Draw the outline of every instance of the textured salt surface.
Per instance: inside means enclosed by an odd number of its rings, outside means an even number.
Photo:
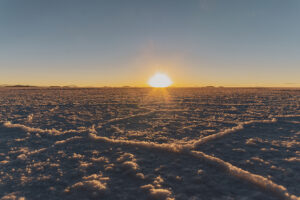
[[[171,89],[161,92],[144,89],[22,89],[10,89],[0,88],[0,137],[0,198],[7,199],[155,199],[299,199],[299,173],[300,147],[299,143],[300,131],[299,90],[267,89]]]

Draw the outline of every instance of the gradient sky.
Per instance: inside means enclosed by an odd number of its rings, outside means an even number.
[[[283,86],[287,87],[300,86],[300,0],[294,0],[187,0],[97,0],[0,0],[0,84],[64,85],[93,86],[119,86],[124,85],[145,86],[149,77],[157,71],[169,74],[176,86],[204,86],[208,85],[225,86]]]

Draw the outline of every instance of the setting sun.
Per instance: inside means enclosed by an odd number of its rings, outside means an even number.
[[[171,80],[166,74],[158,73],[157,73],[151,77],[148,82],[148,83],[151,87],[162,88],[170,86],[173,82]]]

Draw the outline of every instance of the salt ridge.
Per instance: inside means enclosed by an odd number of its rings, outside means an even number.
[[[73,130],[59,131],[55,129],[43,129],[30,127],[20,124],[15,124],[8,122],[3,123],[3,126],[10,128],[19,128],[25,131],[30,132],[47,133],[57,135],[68,133],[84,132],[89,131],[89,140],[96,142],[103,142],[113,144],[118,144],[145,148],[149,149],[153,149],[175,153],[182,154],[188,154],[194,157],[211,163],[215,166],[220,167],[226,172],[233,176],[243,180],[264,190],[269,192],[275,196],[287,200],[300,200],[300,197],[293,195],[288,193],[287,189],[283,186],[279,185],[268,179],[262,176],[255,174],[249,172],[233,165],[218,158],[204,153],[199,151],[192,150],[199,145],[201,145],[213,140],[238,131],[244,129],[244,125],[247,125],[255,123],[274,123],[278,120],[274,118],[270,120],[254,120],[243,122],[232,128],[224,130],[218,133],[202,138],[199,140],[190,144],[183,145],[179,144],[160,144],[153,142],[112,139],[107,137],[97,136],[94,128],[79,131]],[[62,141],[58,141],[54,144],[60,144],[72,141],[72,137]],[[133,117],[141,116],[153,113],[152,111],[145,113],[136,115]],[[110,122],[115,122],[121,120],[128,119],[128,117],[113,120]],[[83,137],[76,137],[77,140]]]

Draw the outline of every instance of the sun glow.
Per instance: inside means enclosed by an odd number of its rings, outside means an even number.
[[[161,73],[157,73],[151,77],[148,82],[148,83],[151,87],[162,88],[170,86],[173,82],[171,80],[167,75]]]

